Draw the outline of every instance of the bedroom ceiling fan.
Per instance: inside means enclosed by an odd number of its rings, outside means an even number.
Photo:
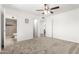
[[[51,10],[59,9],[59,6],[53,7],[51,8],[50,9],[48,4],[44,4],[44,9],[35,10],[38,11],[43,11],[42,15],[43,14],[49,14],[49,13],[53,14],[53,11]]]

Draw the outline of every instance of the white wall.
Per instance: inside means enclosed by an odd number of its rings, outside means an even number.
[[[40,18],[38,16],[37,21],[38,19],[38,37],[40,37],[40,32],[41,34],[40,28],[41,24],[40,26]]]
[[[50,15],[50,17],[47,17],[46,20],[46,36],[49,37],[53,37],[53,19]]]
[[[17,40],[19,41],[23,40],[32,39],[33,37],[33,21],[35,18],[36,17],[32,14],[28,14],[25,12],[18,10],[7,8],[5,8],[5,18],[8,17],[12,17],[12,16],[16,17],[17,21]],[[26,23],[25,22],[25,18],[28,18],[30,20],[28,24]]]
[[[53,27],[53,34],[54,38],[57,38],[70,41],[74,42],[78,42],[79,44],[79,9],[75,9],[73,10],[59,14],[58,14],[54,16],[52,16],[54,22]]]
[[[2,5],[0,5],[0,52],[1,50],[1,13],[3,10]]]
[[[0,6],[0,52],[1,50],[1,4]]]

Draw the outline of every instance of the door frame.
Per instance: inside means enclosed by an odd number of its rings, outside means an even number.
[[[1,11],[1,50],[4,49],[4,13],[5,12]]]
[[[36,19],[34,20],[33,21],[33,38],[37,38],[38,36],[38,20]]]

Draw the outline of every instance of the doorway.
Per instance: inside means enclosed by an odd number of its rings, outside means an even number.
[[[41,19],[40,22],[40,37],[46,37],[46,19]]]
[[[17,20],[15,19],[9,18],[5,18],[5,48],[7,46],[14,45],[12,44],[16,43],[17,39]]]

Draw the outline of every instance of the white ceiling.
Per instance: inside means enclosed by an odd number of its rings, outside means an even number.
[[[42,9],[43,9],[44,5],[42,4],[6,4],[2,6],[10,8],[12,8],[24,11],[26,11],[26,12],[35,14],[36,15],[43,15],[41,13],[43,12],[41,11],[37,11],[35,10]],[[49,4],[50,9],[51,7],[60,6],[60,8],[55,10],[53,10],[54,14],[58,14],[64,12],[74,9],[79,8],[79,4]]]

